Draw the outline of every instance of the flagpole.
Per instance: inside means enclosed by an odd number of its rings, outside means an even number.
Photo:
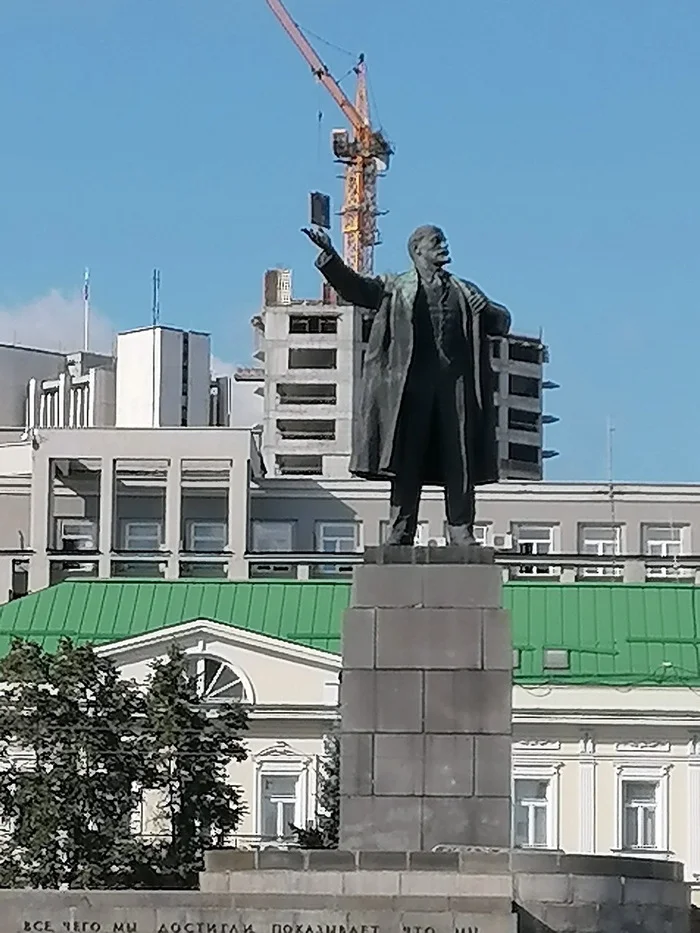
[[[84,316],[84,346],[83,348],[86,353],[89,349],[89,343],[90,307],[89,284],[90,280],[89,275],[89,270],[86,266],[84,274],[84,288],[83,292]]]

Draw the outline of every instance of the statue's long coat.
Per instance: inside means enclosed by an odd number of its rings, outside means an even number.
[[[368,479],[390,479],[397,474],[398,438],[397,428],[413,351],[413,310],[418,288],[418,276],[415,269],[396,276],[364,277],[349,269],[336,253],[322,253],[316,264],[329,283],[346,302],[368,310],[373,318],[364,364],[361,402],[353,427],[353,444],[350,473]],[[489,300],[475,285],[451,276],[460,297],[465,335],[473,357],[466,369],[473,377],[472,381],[465,380],[465,409],[469,422],[473,448],[469,452],[470,481],[476,486],[497,481],[499,474],[496,437],[495,382],[491,366],[488,335],[506,335],[510,326],[510,314],[504,307]],[[424,477],[425,485],[444,485],[444,477],[437,450],[430,450]]]

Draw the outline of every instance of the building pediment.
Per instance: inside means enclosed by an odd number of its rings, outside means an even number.
[[[177,645],[190,657],[206,664],[207,671],[202,673],[218,692],[217,699],[232,699],[223,688],[237,676],[241,684],[241,698],[257,706],[270,707],[335,705],[336,697],[332,685],[337,684],[340,660],[336,655],[223,624],[204,618],[200,618],[146,633],[97,648],[99,653],[112,659],[125,677],[142,683],[149,675],[153,661],[164,658],[173,644]]]

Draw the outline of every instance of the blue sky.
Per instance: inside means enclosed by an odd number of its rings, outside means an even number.
[[[698,481],[700,434],[696,429],[700,335],[698,307],[700,225],[699,0],[430,0],[288,0],[289,11],[303,26],[351,53],[365,52],[379,120],[397,147],[394,162],[380,189],[384,243],[377,251],[377,271],[405,267],[407,235],[415,225],[431,221],[443,225],[451,241],[455,269],[511,308],[517,332],[535,333],[542,328],[552,356],[547,375],[562,386],[548,395],[547,410],[562,419],[547,430],[547,444],[562,453],[547,466],[551,479],[593,479],[606,477],[606,419],[614,420],[616,480]],[[96,340],[107,340],[110,331],[149,323],[151,269],[160,268],[162,321],[212,332],[215,356],[232,363],[250,359],[249,317],[258,310],[265,267],[292,267],[297,297],[320,292],[312,248],[301,236],[310,189],[327,190],[339,208],[342,191],[329,150],[329,131],[344,122],[262,0],[3,0],[0,12],[0,178],[0,339],[55,346],[79,334],[79,294],[83,266],[91,266]],[[354,58],[312,39],[335,74],[345,74]]]

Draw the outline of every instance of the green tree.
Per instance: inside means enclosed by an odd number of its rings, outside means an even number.
[[[143,865],[139,879],[140,885],[173,888],[196,887],[206,848],[223,844],[226,836],[235,830],[246,810],[240,788],[230,782],[227,772],[231,761],[245,761],[247,752],[240,735],[249,728],[246,707],[239,703],[220,704],[213,710],[201,699],[196,677],[189,672],[186,656],[176,647],[172,647],[166,660],[154,662],[145,702],[146,714],[144,729],[147,747],[148,787],[158,792],[157,818],[163,835],[150,852],[150,867]]]
[[[293,827],[297,842],[301,848],[312,849],[333,849],[338,847],[339,835],[340,801],[340,742],[337,734],[327,735],[324,741],[324,755],[319,764],[317,791],[317,805],[316,822],[304,828]]]
[[[146,761],[137,725],[145,710],[143,697],[135,685],[122,679],[112,662],[95,654],[90,647],[77,647],[68,639],[62,639],[53,655],[33,643],[14,640],[7,656],[0,661],[0,686],[4,698],[0,712],[0,813],[9,827],[0,846],[0,884],[8,886],[101,888],[125,886],[140,843],[130,833],[131,816],[137,802],[135,785],[146,777]]]

